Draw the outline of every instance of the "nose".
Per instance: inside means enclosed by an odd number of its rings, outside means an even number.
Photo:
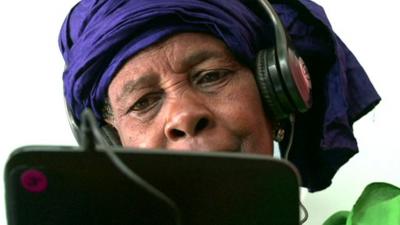
[[[213,121],[211,112],[207,108],[206,106],[200,103],[193,99],[179,99],[170,108],[169,116],[165,125],[164,131],[165,135],[169,141],[175,142],[191,138],[195,138],[205,132],[212,127],[214,123]]]

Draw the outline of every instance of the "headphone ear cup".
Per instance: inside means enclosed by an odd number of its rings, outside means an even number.
[[[284,108],[279,100],[276,90],[282,92],[284,87],[280,83],[280,79],[278,73],[278,69],[275,63],[276,62],[275,55],[275,50],[265,50],[265,49],[258,52],[256,62],[256,72],[255,76],[260,93],[267,112],[273,119],[278,121],[283,119],[288,118],[289,114]],[[279,93],[281,95],[285,93]],[[286,104],[289,106],[289,103]]]
[[[255,75],[260,92],[267,111],[272,117],[274,119],[278,121],[286,119],[294,112],[305,112],[310,108],[312,103],[311,94],[311,83],[307,68],[303,60],[291,48],[287,49],[281,49],[279,56],[278,55],[275,48],[267,50],[262,50],[257,54],[256,67],[256,75]]]
[[[122,144],[119,137],[117,130],[115,128],[108,124],[106,124],[100,128],[100,130],[105,141],[109,146],[121,146]]]
[[[120,146],[122,145],[117,131],[115,128],[108,124],[101,126],[99,130],[102,137],[105,142],[108,146]],[[72,131],[75,138],[79,145],[83,142],[79,139],[81,138],[80,131],[79,123],[74,117],[70,108],[66,105],[68,116],[68,120]]]

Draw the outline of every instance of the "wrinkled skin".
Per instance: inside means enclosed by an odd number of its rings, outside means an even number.
[[[142,51],[130,59],[118,72],[109,87],[108,94],[112,116],[106,119],[108,123],[115,127],[120,136],[123,146],[129,147],[152,148],[162,148],[179,151],[212,151],[245,152],[264,154],[272,154],[272,135],[271,122],[267,119],[263,110],[261,100],[251,70],[239,63],[228,50],[223,42],[207,34],[193,33],[182,33],[171,37],[164,41]]]

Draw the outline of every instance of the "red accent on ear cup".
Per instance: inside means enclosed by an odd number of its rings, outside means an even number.
[[[302,58],[298,56],[290,49],[289,50],[289,63],[292,76],[296,86],[296,90],[299,92],[294,96],[302,98],[294,102],[296,102],[296,106],[298,111],[303,112],[307,110],[311,107],[312,103],[311,91],[312,89],[311,81],[310,76],[308,72],[308,70]]]

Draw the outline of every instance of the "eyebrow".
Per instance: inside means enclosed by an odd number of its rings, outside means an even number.
[[[141,75],[138,79],[130,80],[123,85],[121,94],[117,98],[118,102],[124,99],[135,90],[142,89],[153,85],[159,82],[159,78],[155,73],[145,74]],[[195,52],[187,57],[182,61],[182,68],[189,68],[194,66],[198,64],[212,58],[223,58],[224,54],[220,52],[216,51],[206,50],[201,50]]]
[[[186,67],[191,67],[209,59],[214,58],[223,58],[225,54],[222,53],[217,51],[207,50],[203,50],[195,52],[184,59],[182,63],[183,67],[188,68]]]
[[[148,74],[144,74],[137,79],[127,81],[124,85],[123,85],[121,94],[117,97],[117,100],[118,102],[124,99],[131,93],[136,90],[141,89],[152,86],[153,85],[157,83],[158,83],[159,79],[156,74],[152,73]]]

